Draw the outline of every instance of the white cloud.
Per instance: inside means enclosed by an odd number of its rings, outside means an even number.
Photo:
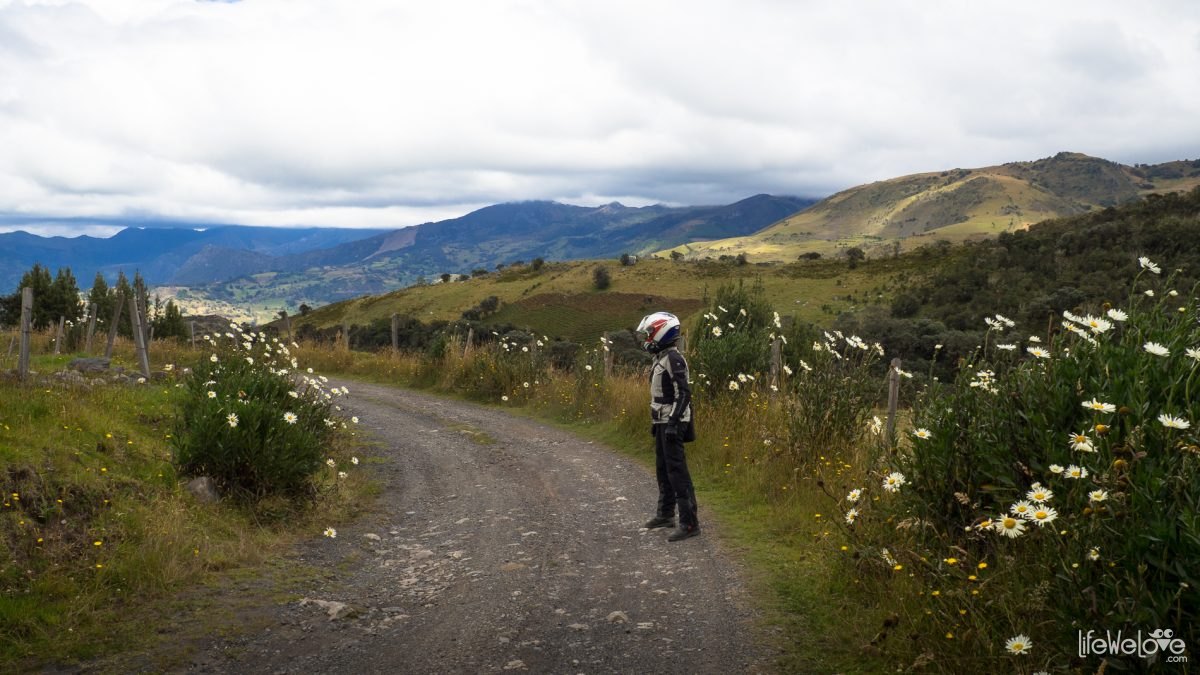
[[[265,224],[407,225],[459,214],[484,203],[553,197],[578,203],[727,202],[759,192],[820,195],[855,184],[907,173],[1038,158],[1066,149],[1133,163],[1200,157],[1199,8],[1184,1],[1139,5],[1115,1],[981,5],[977,3],[799,2],[780,0],[577,3],[536,0],[494,0],[399,3],[381,1],[249,0],[234,3],[182,0],[0,1],[0,163],[0,213],[71,217],[141,215]]]

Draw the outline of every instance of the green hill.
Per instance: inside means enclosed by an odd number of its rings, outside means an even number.
[[[895,250],[897,246],[907,250],[942,240],[958,243],[1019,231],[1046,219],[1068,216],[1129,202],[1146,193],[1185,190],[1200,184],[1200,161],[1182,161],[1150,166],[1128,166],[1080,154],[1064,152],[1049,158],[976,169],[956,169],[900,177],[847,189],[751,235],[689,244],[672,249],[692,258],[745,254],[753,261],[792,261],[805,251],[834,255],[855,246],[864,249],[870,257]]]
[[[781,265],[740,265],[730,262],[645,259],[628,267],[616,261],[585,261],[548,264],[537,270],[528,265],[509,267],[500,272],[461,281],[415,286],[381,295],[367,296],[325,306],[292,318],[293,331],[306,324],[322,330],[343,325],[363,325],[398,314],[426,322],[459,320],[463,313],[493,295],[499,300],[499,311],[486,317],[486,324],[518,326],[552,338],[559,337],[584,344],[594,342],[603,331],[631,327],[647,312],[665,308],[686,320],[696,315],[720,285],[739,280],[761,283],[767,298],[784,316],[791,315],[803,320],[828,324],[840,312],[888,302],[901,280],[921,274],[917,259],[904,258],[869,261],[851,270],[845,261],[820,260]],[[593,270],[601,265],[610,272],[611,286],[602,292],[593,288]]]

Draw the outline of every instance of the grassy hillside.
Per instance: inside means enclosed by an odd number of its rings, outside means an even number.
[[[910,175],[851,188],[754,234],[742,237],[689,244],[675,248],[690,258],[745,254],[753,261],[790,261],[806,251],[829,256],[857,246],[873,257],[900,248],[907,250],[942,240],[956,243],[993,237],[1001,233],[1019,231],[1045,219],[1074,215],[1127,202],[1145,193],[1187,190],[1200,182],[1200,163],[1183,161],[1151,166],[1128,166],[1075,153],[1061,153],[1050,158],[976,169],[961,169]]]
[[[591,261],[549,264],[536,271],[530,266],[510,267],[501,272],[461,281],[412,287],[381,295],[363,297],[319,308],[302,317],[293,317],[293,330],[306,323],[322,329],[347,323],[363,325],[396,313],[425,321],[460,319],[462,313],[491,295],[500,299],[500,310],[486,322],[527,327],[538,333],[584,343],[594,341],[603,330],[632,327],[643,314],[665,307],[685,320],[701,312],[702,304],[723,284],[740,280],[761,281],[767,299],[784,314],[808,321],[827,323],[839,313],[869,304],[888,303],[901,280],[922,274],[923,257],[908,256],[864,262],[852,270],[845,261],[809,261],[784,265],[739,265],[727,262],[644,260],[628,267],[613,261]],[[605,292],[594,289],[593,272],[598,265],[610,271],[611,285]]]

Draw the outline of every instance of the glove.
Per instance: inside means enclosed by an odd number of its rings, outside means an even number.
[[[669,422],[665,425],[664,432],[664,436],[669,439],[674,439],[679,435],[679,431],[677,423],[673,422]]]

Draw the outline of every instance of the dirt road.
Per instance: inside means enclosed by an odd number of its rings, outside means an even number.
[[[298,580],[284,592],[317,602],[279,602],[265,610],[257,630],[210,644],[181,669],[187,672],[288,673],[740,673],[770,671],[769,653],[761,644],[737,565],[717,546],[716,527],[709,519],[703,537],[667,544],[665,529],[647,531],[639,527],[652,513],[657,491],[648,469],[604,447],[502,411],[390,388],[350,382],[349,406],[383,457],[365,468],[378,472],[384,488],[378,509],[332,538],[311,541],[297,553],[305,565],[331,571],[319,579]]]

